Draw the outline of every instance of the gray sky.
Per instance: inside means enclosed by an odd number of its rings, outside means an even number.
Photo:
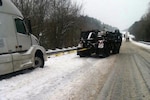
[[[81,2],[83,5],[83,14],[92,17],[96,18],[107,24],[117,27],[122,30],[122,29],[126,29],[130,27],[134,22],[140,20],[142,16],[146,13],[148,8],[148,4],[150,1],[150,0],[73,0],[80,4]]]

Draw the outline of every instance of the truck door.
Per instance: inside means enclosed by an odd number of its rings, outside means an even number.
[[[17,44],[18,48],[17,46],[18,50],[19,51],[26,51],[31,47],[32,43],[31,42],[31,38],[29,34],[26,26],[24,20],[22,20],[18,18],[16,19],[15,20],[16,27],[17,33],[18,46]]]
[[[32,44],[31,39],[31,37],[29,33],[25,24],[24,20],[17,18],[13,20],[15,21],[16,36],[17,38],[16,51],[18,53],[13,54],[13,59],[14,71],[16,71],[27,68],[28,67],[30,66],[28,65],[32,65],[31,58],[31,54],[26,53],[29,48],[30,48]]]

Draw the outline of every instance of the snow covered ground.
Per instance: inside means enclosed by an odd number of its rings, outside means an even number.
[[[95,100],[96,95],[100,92],[101,88],[102,88],[107,77],[114,65],[116,60],[117,55],[112,55],[109,57],[105,58],[101,58],[89,57],[81,58],[74,53],[70,54],[69,54],[58,56],[59,57],[51,56],[46,62],[45,66],[42,70],[41,68],[37,68],[31,71],[27,71],[26,73],[17,75],[10,78],[2,79],[0,81],[0,100]],[[150,46],[144,44],[133,42],[131,42],[137,45],[139,45],[148,49],[150,48]]]
[[[81,58],[76,55],[76,53],[71,53],[73,54],[67,54],[62,56],[49,58],[46,62],[45,66],[43,69],[39,68],[37,68],[34,70],[30,71],[26,73],[11,77],[12,78],[4,79],[0,80],[0,100],[94,100],[96,94],[98,94],[100,89],[103,85],[103,81],[104,81],[111,68],[112,68],[115,61],[116,55],[103,59],[101,58]]]
[[[150,45],[138,42],[131,40],[132,43],[136,45],[140,46],[147,49],[150,49]]]

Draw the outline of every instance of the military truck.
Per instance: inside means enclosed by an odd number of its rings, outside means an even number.
[[[92,30],[88,31],[83,31],[81,32],[80,41],[77,48],[77,55],[79,55],[81,57],[89,56],[94,55],[101,57],[108,57],[111,53],[114,54],[119,53],[122,40],[122,36],[120,32],[118,31],[120,30],[115,30],[115,32],[103,31],[95,30]]]

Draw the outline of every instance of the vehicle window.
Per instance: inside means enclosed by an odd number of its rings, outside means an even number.
[[[90,38],[96,38],[96,35],[93,31]]]
[[[2,1],[0,0],[0,6],[2,6]]]
[[[27,34],[25,26],[24,21],[20,19],[15,19],[16,27],[18,33]]]

